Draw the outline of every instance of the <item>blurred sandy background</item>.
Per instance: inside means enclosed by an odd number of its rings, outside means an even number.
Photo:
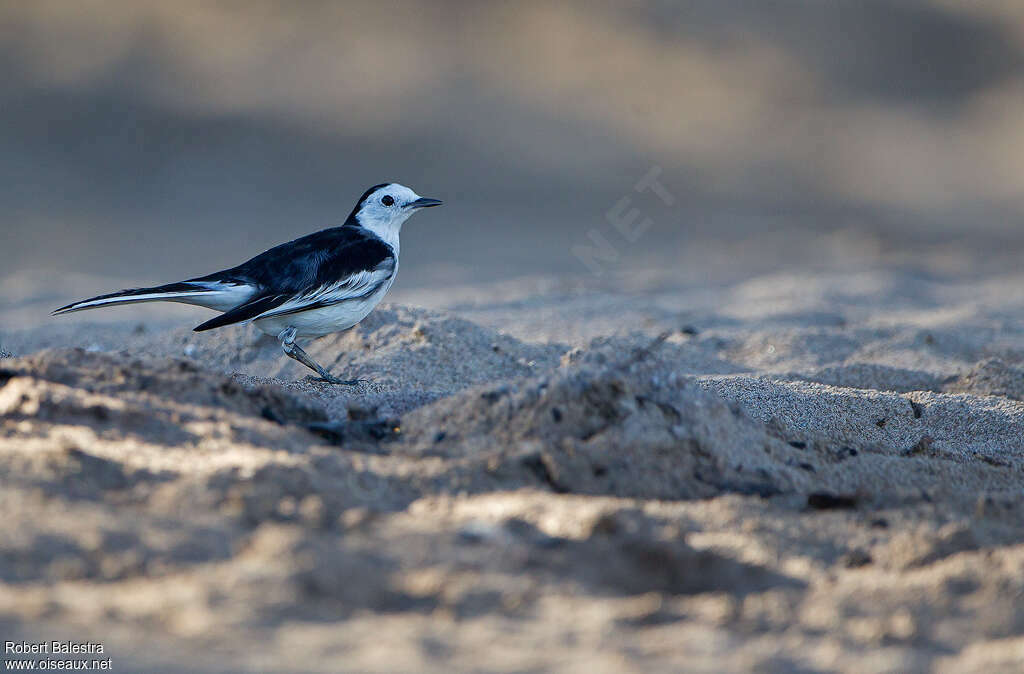
[[[712,260],[702,275],[726,274],[734,255],[758,267],[821,263],[820,255],[788,244],[842,231],[826,264],[856,254],[944,248],[960,254],[1003,252],[1024,238],[1024,79],[1024,6],[1014,2],[931,0],[833,2],[753,1],[518,3],[426,2],[168,2],[35,0],[0,3],[0,193],[2,273],[78,271],[134,282],[171,280],[228,266],[286,239],[341,221],[365,186],[384,180],[399,180],[448,202],[442,217],[409,223],[398,292],[448,282],[589,271],[572,253],[593,227],[612,236],[605,214],[624,196],[655,223],[638,242],[618,246],[617,271]],[[654,166],[677,199],[671,208],[631,187]],[[717,257],[704,254],[722,240],[731,246]]]

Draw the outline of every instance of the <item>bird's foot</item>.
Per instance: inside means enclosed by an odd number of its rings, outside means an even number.
[[[310,375],[306,377],[308,381],[325,383],[334,385],[353,386],[357,386],[370,383],[370,381],[365,379],[351,379],[345,380],[326,373],[321,376],[316,376]]]
[[[283,350],[285,354],[301,363],[318,374],[318,377],[308,376],[306,380],[321,382],[335,385],[356,386],[363,383],[370,383],[366,380],[355,379],[345,380],[335,377],[315,361],[300,347],[294,343],[296,332],[295,327],[289,327],[280,333],[279,338]]]

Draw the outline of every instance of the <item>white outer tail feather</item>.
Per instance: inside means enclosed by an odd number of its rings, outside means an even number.
[[[225,311],[246,301],[254,293],[252,286],[216,283],[195,284],[197,289],[187,291],[157,292],[138,295],[128,294],[133,291],[125,291],[124,295],[109,297],[94,298],[69,305],[53,312],[54,316],[107,306],[158,301],[171,301],[197,305],[221,311]]]
[[[173,301],[208,293],[210,291],[191,291],[193,292],[163,293],[158,293],[146,295],[126,296],[84,301],[76,303],[67,308],[56,311],[53,315],[59,315],[116,304],[125,304],[154,301]]]

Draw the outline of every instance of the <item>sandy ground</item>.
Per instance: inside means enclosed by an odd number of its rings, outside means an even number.
[[[369,380],[351,389],[318,384],[250,326],[194,335],[189,329],[209,315],[199,309],[130,308],[57,320],[44,317],[63,297],[104,289],[96,279],[67,280],[45,292],[37,276],[4,280],[0,346],[15,357],[0,360],[0,621],[4,634],[32,640],[67,638],[102,642],[118,671],[679,671],[1009,672],[1024,669],[1024,276],[1005,270],[982,277],[914,271],[899,266],[759,274],[714,286],[663,274],[635,275],[626,283],[529,279],[490,286],[401,295],[350,332],[318,340],[309,351],[337,374]]]

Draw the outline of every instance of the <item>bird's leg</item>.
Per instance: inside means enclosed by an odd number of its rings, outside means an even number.
[[[343,380],[333,376],[309,356],[302,348],[295,344],[296,328],[288,327],[277,335],[284,353],[317,373],[322,381],[332,384],[341,385],[358,385],[361,380]]]

